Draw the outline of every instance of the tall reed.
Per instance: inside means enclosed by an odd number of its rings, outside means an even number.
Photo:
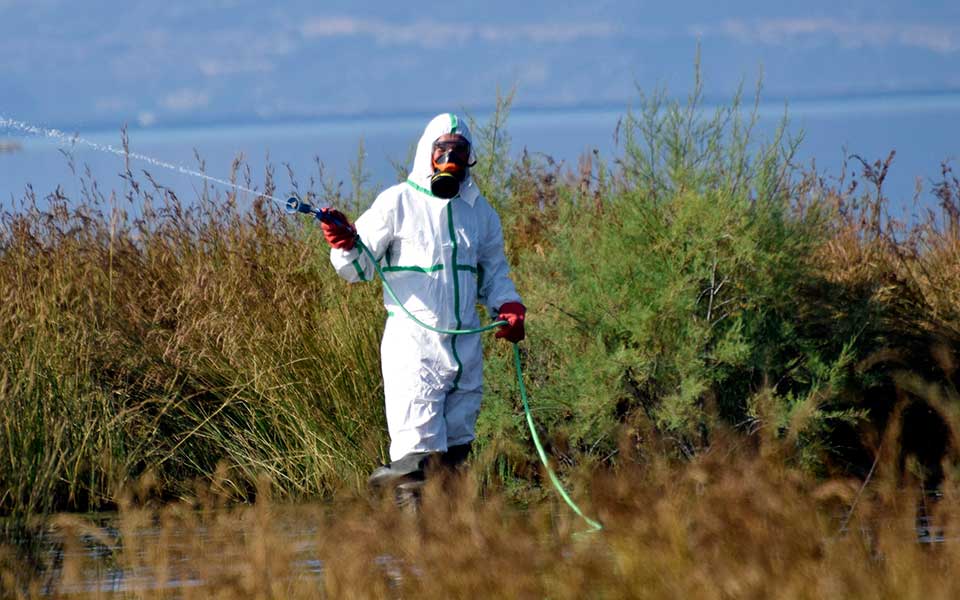
[[[84,198],[70,199],[55,191],[42,211],[33,197],[26,209],[5,215],[0,236],[0,287],[5,301],[0,309],[0,329],[4,338],[0,387],[4,415],[1,507],[4,511],[103,506],[110,503],[129,480],[150,469],[161,479],[165,496],[184,493],[198,475],[213,472],[221,460],[228,464],[238,496],[249,494],[257,477],[268,473],[291,495],[316,495],[358,481],[383,452],[377,331],[383,316],[374,286],[351,288],[332,282],[326,263],[326,245],[310,223],[292,219],[264,200],[212,195],[186,204],[146,173],[144,182],[126,172],[127,198],[103,197],[95,183],[83,178]],[[239,205],[253,201],[252,211]]]

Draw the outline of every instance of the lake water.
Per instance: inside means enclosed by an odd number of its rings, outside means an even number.
[[[276,166],[278,193],[285,194],[290,188],[285,165],[289,165],[302,185],[317,172],[317,159],[323,163],[328,174],[350,186],[349,167],[358,155],[358,145],[363,139],[371,185],[381,187],[396,181],[395,163],[403,163],[430,115],[406,115],[278,124],[235,125],[169,129],[130,129],[130,151],[196,170],[195,150],[206,162],[206,173],[227,179],[233,160],[242,153],[251,168],[254,188],[262,189],[266,163]],[[908,216],[917,180],[922,183],[921,205],[931,208],[935,203],[929,192],[931,181],[939,177],[941,160],[960,158],[960,93],[940,93],[794,101],[789,103],[790,132],[805,134],[797,161],[808,165],[815,159],[818,170],[833,177],[842,170],[844,149],[871,161],[886,157],[890,150],[898,151],[884,189]],[[524,148],[551,156],[574,168],[580,155],[595,148],[607,159],[620,155],[613,134],[627,107],[583,110],[514,110],[507,123],[514,155]],[[0,153],[0,207],[11,208],[30,182],[40,197],[61,186],[68,197],[80,197],[80,179],[70,168],[57,141],[0,130],[0,138],[19,143],[18,151]],[[124,183],[118,176],[124,165],[121,157],[77,144],[71,150],[79,173],[87,167],[103,191],[123,190]],[[195,198],[203,186],[203,180],[134,160],[133,169],[146,169],[160,182],[185,199]],[[759,139],[769,139],[784,113],[783,102],[761,104]],[[120,145],[120,129],[113,131],[76,131],[79,136],[98,144]],[[478,114],[479,121],[485,122],[488,115]]]

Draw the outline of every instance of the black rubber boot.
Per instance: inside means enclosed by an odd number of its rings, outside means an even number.
[[[442,463],[444,467],[452,471],[457,471],[465,462],[469,456],[472,448],[472,441],[464,444],[455,445],[448,448],[447,452],[442,455]]]

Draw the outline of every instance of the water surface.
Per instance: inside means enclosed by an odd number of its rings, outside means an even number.
[[[398,180],[398,165],[408,164],[408,157],[430,115],[401,115],[335,119],[297,123],[223,125],[203,127],[129,130],[131,151],[197,170],[196,154],[206,161],[206,173],[219,178],[228,178],[233,160],[242,155],[251,168],[253,188],[263,189],[265,165],[274,165],[279,193],[284,194],[292,188],[287,174],[288,166],[302,186],[319,175],[318,161],[332,181],[342,181],[349,190],[351,164],[356,165],[361,140],[364,148],[364,167],[374,188],[384,187]],[[790,118],[787,132],[804,137],[797,159],[799,165],[815,165],[827,177],[842,173],[845,153],[856,153],[871,162],[886,157],[891,150],[898,152],[885,185],[886,193],[908,214],[918,181],[922,187],[921,206],[933,207],[930,185],[939,177],[941,161],[960,157],[960,93],[931,93],[765,102],[760,106],[757,139],[770,139],[786,111]],[[25,136],[9,129],[0,136],[21,145],[17,151],[0,153],[0,205],[10,208],[30,183],[40,197],[59,187],[72,199],[80,196],[82,175],[88,172],[104,192],[125,190],[126,183],[117,176],[123,169],[123,158],[77,145],[71,147],[52,140]],[[524,150],[549,156],[575,169],[580,155],[596,150],[609,161],[623,154],[614,136],[628,106],[571,110],[515,109],[507,122],[514,157]],[[134,161],[133,172],[145,169],[186,201],[199,196],[204,180]],[[75,132],[82,137],[99,144],[120,145],[120,124],[115,131]],[[477,114],[481,124],[489,115]],[[66,154],[73,156],[72,168]]]

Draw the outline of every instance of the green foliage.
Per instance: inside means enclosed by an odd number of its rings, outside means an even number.
[[[361,138],[358,145],[357,156],[355,160],[351,162],[349,167],[352,185],[351,204],[352,211],[359,211],[365,208],[371,204],[375,197],[375,192],[370,188],[369,184],[371,177],[369,173],[366,169],[366,163],[367,155],[363,139]]]
[[[610,183],[604,164],[597,165],[593,192],[581,185],[579,193],[559,193],[557,201],[539,211],[552,214],[544,245],[519,243],[518,275],[530,310],[531,359],[527,370],[541,422],[552,434],[559,455],[615,456],[626,425],[648,420],[676,452],[690,457],[708,444],[719,421],[747,430],[773,426],[783,435],[800,435],[803,462],[815,467],[827,457],[832,422],[857,422],[867,414],[847,392],[853,361],[866,353],[853,331],[824,339],[802,307],[809,300],[810,282],[820,278],[814,254],[826,241],[825,212],[814,205],[801,213],[793,209],[797,183],[789,164],[797,143],[778,136],[764,145],[751,138],[757,107],[745,120],[739,98],[710,114],[702,109],[699,80],[686,104],[668,100],[664,90],[642,99],[638,110],[628,115],[623,128],[624,154]],[[506,426],[510,407],[499,404],[499,397],[515,402],[505,365],[499,359],[482,423],[484,435],[497,441],[523,434],[516,425]],[[516,190],[538,176],[530,165],[513,175],[514,199],[523,198]],[[763,416],[750,408],[761,391],[772,398]],[[802,423],[796,415],[804,407]]]
[[[486,197],[497,210],[502,210],[508,200],[507,178],[510,168],[510,149],[511,139],[506,128],[506,124],[516,92],[514,87],[503,96],[498,88],[493,112],[487,122],[482,124],[468,113],[467,118],[473,139],[473,152],[477,164],[470,169],[471,176],[476,182]]]

